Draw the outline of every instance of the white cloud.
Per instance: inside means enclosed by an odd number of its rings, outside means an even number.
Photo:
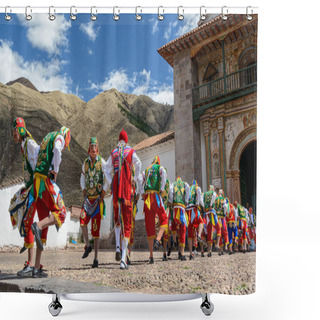
[[[79,29],[86,34],[91,41],[95,41],[98,34],[98,32],[99,28],[94,28],[95,24],[93,21],[91,21],[85,24],[81,24]]]
[[[167,26],[164,32],[163,36],[166,41],[170,41],[177,37],[179,37],[193,29],[197,27],[198,25],[199,19],[199,15],[197,14],[189,14],[185,15],[183,20],[181,21],[176,20],[175,22],[170,22]]]
[[[153,24],[152,31],[151,31],[153,35],[158,31],[159,31],[159,25],[158,27],[159,20],[156,20],[155,24],[154,22]]]
[[[20,77],[24,77],[30,80],[36,87],[40,91],[50,91],[59,90],[66,93],[71,93],[72,79],[65,74],[60,74],[62,66],[67,62],[54,58],[47,62],[35,61],[26,61],[16,52],[12,50],[12,42],[0,40],[0,65],[5,66],[5,68],[0,68],[0,82],[5,83],[16,79]]]
[[[60,54],[60,48],[68,46],[68,39],[66,35],[68,30],[71,26],[71,21],[66,19],[63,15],[56,15],[56,19],[54,21],[50,21],[47,14],[38,14],[33,16],[33,19],[29,21],[26,20],[24,15],[18,15],[19,19],[23,26],[27,27],[27,38],[32,45],[32,46],[48,53],[51,55],[56,54]]]
[[[89,55],[93,55],[93,50],[89,48],[88,49],[88,53]]]
[[[114,88],[121,92],[123,92],[138,95],[145,95],[150,97],[155,101],[160,103],[164,103],[173,104],[173,87],[166,84],[161,84],[151,78],[151,71],[144,69],[142,71],[133,73],[130,77],[125,69],[111,71],[101,84],[96,84],[89,81],[91,85],[90,89],[98,92],[108,90]]]
[[[183,35],[195,28],[198,27],[199,17],[199,15],[197,14],[189,14],[184,16],[183,24],[179,26],[179,27],[175,35],[176,36],[178,37]]]
[[[174,103],[174,98],[173,89],[171,86],[165,85],[163,85],[159,88],[153,88],[148,94],[149,97],[155,101],[160,103],[173,105]]]
[[[125,70],[123,69],[119,69],[121,70],[115,70],[111,72],[110,71],[108,75],[105,79],[104,82],[99,84],[91,83],[91,85],[90,89],[92,90],[99,91],[103,91],[108,90],[114,88],[122,92],[128,92],[130,86],[130,82],[127,75]]]
[[[172,30],[177,27],[178,21],[174,21],[176,22],[170,22],[165,30],[165,31],[163,36],[166,41],[169,41],[171,38]]]
[[[81,94],[80,93],[81,88],[80,90],[79,85],[79,84],[78,83],[75,89],[75,91],[76,92],[72,93],[78,97],[83,100],[84,98],[85,97]]]

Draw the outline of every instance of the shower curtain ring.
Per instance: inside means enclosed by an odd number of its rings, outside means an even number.
[[[222,6],[221,15],[222,13],[222,19],[226,21],[228,18],[228,10],[227,6]]]
[[[95,6],[91,7],[91,19],[92,21],[96,21],[97,20],[97,10]],[[93,8],[95,8],[95,12],[96,14],[93,14]]]
[[[251,6],[248,6],[246,9],[246,18],[249,22],[250,21],[254,18],[252,16],[253,14],[253,10]],[[250,14],[249,12],[249,8],[251,9]]]
[[[142,10],[140,6],[137,6],[135,9],[135,13],[136,17],[135,17],[137,21],[139,21],[143,18],[142,17],[139,13],[138,15],[138,7],[140,9],[140,13],[142,13]]]
[[[184,18],[184,11],[183,6],[179,6],[178,9],[178,17],[177,15],[178,20],[182,21]],[[180,14],[180,8],[182,12]]]
[[[32,19],[32,15],[30,14],[31,12],[32,14],[32,10],[30,6],[26,6],[25,11],[25,16],[27,21],[30,21]],[[30,9],[30,12],[29,14],[28,12],[28,9]]]
[[[164,20],[164,12],[163,6],[159,6],[158,9],[158,20],[160,21]],[[162,9],[162,14],[160,14],[160,8],[162,8],[163,10]]]
[[[7,12],[8,12],[8,8],[10,8],[10,7],[11,6],[6,6],[5,9],[5,19],[6,21],[10,21],[12,19],[12,15],[11,17]],[[11,9],[10,9],[10,13],[11,13]]]
[[[75,6],[71,6],[70,9],[70,18],[73,22],[74,21],[77,19],[76,12],[77,14],[77,10]],[[74,10],[75,13],[73,13],[73,8]]]
[[[200,9],[200,20],[205,20],[206,18],[206,14],[207,10],[206,10],[205,6],[201,6]],[[204,12],[202,12],[203,9]]]
[[[119,6],[115,6],[113,9],[113,19],[114,21],[118,21],[120,18],[119,13],[120,15],[120,11],[118,7]],[[116,8],[118,12],[116,14]]]
[[[50,21],[54,21],[56,17],[54,14],[52,14],[56,12],[55,11],[54,6],[50,6],[49,9],[49,19]],[[53,13],[52,12],[53,10]]]

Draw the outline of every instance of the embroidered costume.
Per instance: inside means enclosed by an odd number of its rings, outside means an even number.
[[[144,196],[144,207],[145,221],[147,236],[149,241],[150,257],[150,263],[153,263],[153,239],[155,239],[155,246],[159,247],[159,243],[165,230],[168,226],[168,217],[167,217],[161,195],[164,190],[166,182],[167,175],[165,170],[160,164],[160,160],[158,156],[155,156],[151,165],[141,174],[140,183],[140,188],[141,192]],[[156,216],[158,216],[160,228],[159,233],[157,239],[156,238],[155,220]]]
[[[164,232],[163,237],[163,244],[164,250],[166,253],[168,244],[169,242],[168,255],[170,255],[171,251],[171,235],[170,228],[172,221],[173,217],[173,213],[172,215],[173,210],[171,206],[169,206],[169,196],[170,186],[171,184],[169,179],[166,179],[166,183],[164,189],[162,193],[162,198],[167,218],[168,218],[168,224]],[[165,253],[162,260],[167,261],[167,257]],[[165,171],[167,172],[167,170],[165,167]]]
[[[107,181],[105,177],[104,171],[106,166],[106,163],[100,155],[97,155],[95,159],[93,160],[89,157],[85,160],[82,169],[81,178],[80,182],[82,190],[86,190],[87,195],[87,199],[84,201],[88,201],[93,206],[98,198],[97,203],[91,213],[89,208],[82,206],[81,210],[80,219],[80,226],[87,226],[91,219],[92,224],[91,231],[93,238],[100,238],[100,230],[101,220],[105,214],[105,205],[103,199],[100,199],[101,193],[103,189],[106,193],[107,187]]]
[[[106,167],[106,163],[99,154],[98,141],[96,137],[91,137],[89,143],[89,147],[88,151],[89,157],[85,159],[82,167],[82,171],[80,179],[80,184],[84,197],[84,199],[80,215],[80,224],[85,242],[86,242],[85,251],[82,257],[83,259],[87,257],[92,250],[89,242],[87,226],[91,219],[91,233],[94,240],[95,250],[95,258],[92,267],[94,268],[98,267],[98,255],[101,221],[105,215],[105,209],[104,196],[107,189],[108,185],[105,173]]]
[[[229,248],[229,254],[234,253],[234,252],[232,249],[233,244],[237,244],[238,243],[238,239],[237,216],[237,212],[235,209],[233,204],[229,204],[229,210],[226,215],[226,221],[228,230]],[[228,202],[229,202],[229,199],[226,198]]]
[[[251,240],[250,245],[252,250],[255,250],[256,246],[256,220],[255,215],[253,212],[252,207],[250,207],[248,211],[249,213],[249,221],[248,226],[249,236]]]
[[[197,232],[200,237],[203,229],[204,223],[200,213],[199,206],[203,206],[203,201],[202,196],[201,189],[198,185],[196,180],[194,180],[192,185],[190,188],[190,197],[188,202],[188,206],[186,210],[187,215],[189,223],[188,228],[188,240],[190,255],[190,259],[193,259],[194,257],[192,254],[192,243],[197,237]]]
[[[221,233],[221,229],[219,224],[218,219],[214,206],[217,196],[213,189],[213,186],[210,186],[210,190],[204,193],[203,197],[204,205],[205,218],[207,229],[207,236],[208,254],[209,258],[211,255],[211,251],[213,240],[213,228],[214,228],[217,234],[217,241],[216,245],[218,248],[218,244],[220,239]]]
[[[245,249],[244,249],[247,239],[247,235],[248,229],[246,215],[245,208],[237,203],[238,202],[234,202],[234,206],[238,213],[238,219],[239,237],[239,243],[242,247],[242,249],[245,253]]]
[[[54,176],[51,174],[51,170],[58,174],[61,161],[61,153],[65,146],[69,146],[70,136],[70,130],[62,126],[61,132],[52,132],[46,135],[41,144],[34,175],[34,183],[31,192],[33,193],[36,203],[39,220],[40,221],[49,216],[50,211],[55,218],[57,228],[61,227],[65,220],[66,214],[66,210],[61,192],[58,186],[54,180]],[[41,233],[41,240],[42,244],[46,244],[48,228],[44,228]]]
[[[160,161],[158,157],[155,157],[155,159],[151,165],[142,174],[141,183],[140,190],[141,188],[141,193],[145,194],[144,205],[145,220],[147,235],[148,239],[153,239],[156,237],[155,224],[155,218],[156,214],[159,218],[160,226],[166,228],[168,225],[168,219],[166,214],[164,205],[162,200],[161,195],[164,190],[167,175],[164,168],[160,165]]]
[[[116,237],[116,246],[118,247],[117,241],[119,241],[120,233],[121,232],[123,239],[122,246],[121,269],[125,269],[127,266],[126,262],[127,246],[130,238],[132,223],[133,195],[134,197],[133,188],[133,180],[138,183],[138,178],[140,174],[141,167],[141,163],[134,150],[127,144],[128,140],[127,134],[124,130],[120,133],[118,146],[113,150],[106,164],[106,175],[109,185],[112,185],[113,203],[114,217]],[[113,180],[112,177],[112,172],[114,172]],[[135,172],[133,177],[133,167]],[[120,251],[120,247],[116,249]]]
[[[223,245],[222,240],[224,240],[224,243],[226,249],[229,243],[227,226],[226,221],[226,217],[228,210],[228,205],[225,200],[223,196],[223,190],[220,189],[219,194],[215,201],[215,210],[217,214],[218,219],[221,230],[221,236],[219,244],[221,248]]]
[[[30,191],[33,181],[33,177],[39,150],[39,147],[26,128],[24,119],[19,117],[14,119],[12,127],[14,140],[16,143],[21,142],[22,161],[23,171],[24,187],[17,191],[10,202],[9,209],[13,229],[18,228],[20,234],[24,239],[24,245],[19,252],[21,253],[28,249],[28,261],[26,261],[25,267],[16,274],[19,276],[24,276],[32,274],[33,270],[33,257],[34,237],[31,229],[36,209],[35,203]]]
[[[188,217],[185,209],[188,204],[188,202],[190,195],[190,187],[186,182],[182,181],[179,176],[172,184],[170,188],[169,197],[169,202],[174,204],[173,205],[174,210],[173,214],[173,218],[175,223],[179,229],[179,240],[180,256],[181,260],[186,260],[184,253],[186,230],[188,226]],[[173,228],[173,232],[175,231]]]
[[[39,151],[39,147],[31,135],[26,129],[24,119],[20,118],[16,118],[13,123],[13,129],[17,128],[20,136],[24,138],[21,143],[21,149],[23,160],[23,177],[25,186],[20,189],[13,197],[10,202],[9,210],[11,217],[11,221],[14,229],[18,227],[19,232],[22,237],[24,237],[24,248],[33,248],[34,244],[34,237],[31,230],[31,226],[33,222],[35,211],[35,203],[30,191],[33,181],[33,176]]]

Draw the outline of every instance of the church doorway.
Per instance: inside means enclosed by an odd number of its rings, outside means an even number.
[[[241,204],[247,208],[252,207],[254,212],[256,212],[256,165],[257,153],[256,140],[247,145],[241,155],[240,162],[240,180],[241,200]]]

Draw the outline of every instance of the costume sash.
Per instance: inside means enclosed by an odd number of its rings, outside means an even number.
[[[30,192],[31,187],[30,186],[27,190],[23,187],[18,191],[17,191],[13,197],[10,202],[9,211],[11,217],[11,221],[13,228],[14,229],[18,227],[21,237],[25,237],[26,233],[24,227],[23,221],[34,201],[34,198],[33,198],[31,193]]]
[[[181,223],[181,224],[186,226],[187,228],[188,226],[188,218],[185,212],[185,209],[178,207],[177,206],[177,211],[176,211],[174,219],[177,223]]]

